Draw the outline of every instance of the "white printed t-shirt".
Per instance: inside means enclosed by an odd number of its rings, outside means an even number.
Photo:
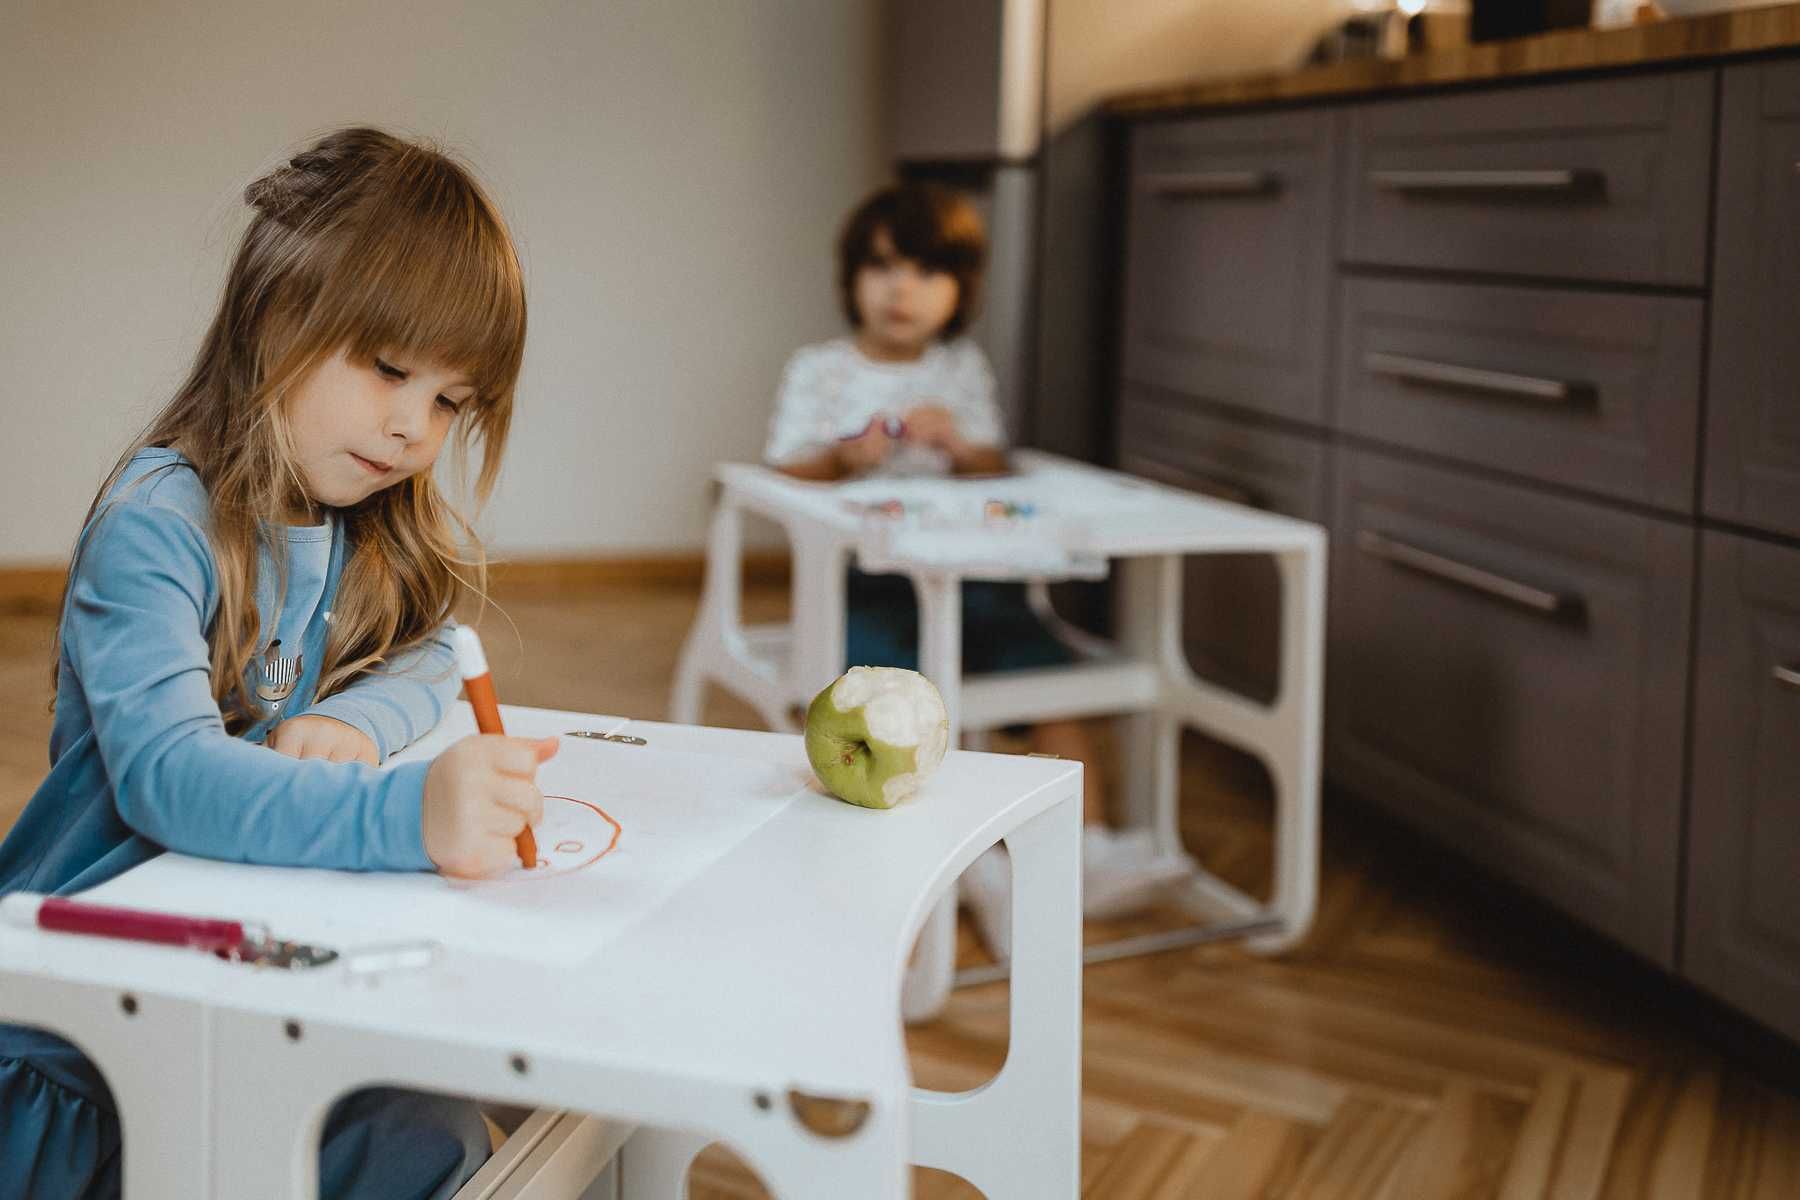
[[[878,362],[865,356],[847,336],[801,348],[791,356],[784,370],[764,454],[765,461],[777,466],[815,457],[843,438],[861,433],[875,418],[902,417],[909,409],[937,403],[951,411],[961,437],[974,445],[1003,446],[1005,439],[992,370],[978,345],[965,338],[932,343],[916,361],[901,363]],[[944,451],[908,444],[896,446],[885,463],[870,474],[878,476],[946,475],[952,471],[951,459]]]

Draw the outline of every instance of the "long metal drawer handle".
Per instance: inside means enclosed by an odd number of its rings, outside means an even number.
[[[1122,455],[1120,466],[1127,471],[1182,490],[1201,493],[1219,499],[1253,508],[1266,508],[1259,496],[1251,490],[1215,477],[1198,474],[1168,466],[1156,461],[1133,454]]]
[[[1773,667],[1772,673],[1775,680],[1779,683],[1792,688],[1800,689],[1800,665],[1788,666],[1778,664]]]
[[[1281,185],[1280,175],[1268,170],[1217,170],[1154,175],[1146,178],[1142,185],[1153,194],[1167,198],[1253,195],[1277,192]]]
[[[1467,192],[1516,192],[1568,194],[1604,192],[1605,177],[1602,172],[1590,169],[1565,169],[1469,170],[1443,169],[1439,170],[1372,170],[1367,176],[1376,187],[1390,191],[1424,193]]]
[[[1591,399],[1597,393],[1593,385],[1582,381],[1560,380],[1459,365],[1376,351],[1365,354],[1364,365],[1370,372],[1394,377],[1409,382],[1459,387],[1532,400],[1568,404]]]
[[[1355,540],[1360,550],[1390,563],[1475,590],[1545,616],[1573,618],[1585,609],[1581,597],[1552,592],[1513,580],[1369,530],[1360,530]]]

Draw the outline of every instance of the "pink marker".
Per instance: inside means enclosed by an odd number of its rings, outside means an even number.
[[[20,892],[0,897],[0,918],[15,926],[195,948],[222,954],[234,953],[247,944],[245,923],[229,919],[205,918],[92,904],[64,898]]]

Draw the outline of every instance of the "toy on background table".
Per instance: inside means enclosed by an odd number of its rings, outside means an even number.
[[[839,441],[853,441],[868,434],[879,423],[889,438],[896,440],[903,438],[906,430],[906,423],[903,418],[887,415],[877,415],[862,426],[847,433],[840,434]]]
[[[1029,518],[1035,516],[1037,510],[1035,504],[998,499],[988,499],[983,506],[983,517],[989,521],[1000,521]]]

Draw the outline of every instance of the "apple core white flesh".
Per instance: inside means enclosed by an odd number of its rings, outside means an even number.
[[[917,671],[880,667],[855,667],[821,691],[808,708],[805,733],[807,755],[822,784],[837,797],[855,805],[886,810],[913,795],[942,761],[948,742],[947,711],[935,686]]]

